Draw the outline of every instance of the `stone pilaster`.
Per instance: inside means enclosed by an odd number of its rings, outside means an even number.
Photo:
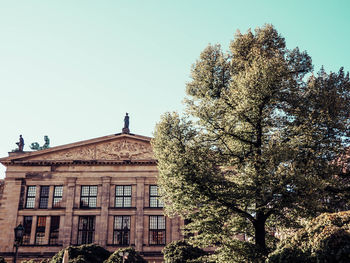
[[[75,194],[76,179],[75,177],[71,177],[66,179],[66,199],[65,204],[66,208],[65,215],[62,239],[63,243],[63,246],[66,247],[70,245],[71,241],[72,231],[77,231],[76,229],[72,229],[73,213],[73,208],[74,204]]]
[[[2,204],[0,210],[0,231],[1,235],[0,240],[0,252],[13,252],[14,232],[14,228],[21,222],[17,222],[17,216],[19,200],[20,198],[21,180],[15,180],[10,178],[5,180],[5,184],[2,201]]]
[[[45,235],[44,244],[49,244],[50,227],[51,223],[51,216],[46,216],[46,224]]]
[[[144,228],[143,226],[144,222],[144,202],[145,196],[144,198],[145,188],[145,179],[146,178],[143,177],[135,179],[137,183],[136,188],[136,237],[135,242],[136,250],[141,252],[143,250]]]
[[[111,177],[102,177],[101,179],[102,181],[101,200],[100,224],[98,225],[96,230],[98,231],[99,235],[99,239],[98,243],[102,246],[106,246],[107,244],[108,224],[108,213],[110,198],[110,187]]]

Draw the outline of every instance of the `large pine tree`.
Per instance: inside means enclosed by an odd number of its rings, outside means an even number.
[[[191,222],[187,226],[188,232],[195,233],[190,237],[193,243],[203,247],[212,246],[216,248],[215,258],[220,262],[259,262],[269,253],[269,232],[274,231],[273,227],[295,224],[297,218],[313,216],[321,210],[326,188],[335,172],[334,160],[347,146],[350,128],[350,88],[349,75],[344,73],[342,69],[337,73],[326,74],[323,69],[316,75],[312,74],[312,61],[306,52],[300,52],[298,48],[287,50],[285,40],[270,24],[245,34],[237,33],[226,54],[219,45],[208,45],[192,68],[192,80],[187,84],[186,117],[181,117],[176,113],[165,113],[156,128],[153,145],[159,168],[159,183],[168,214],[181,216]]]

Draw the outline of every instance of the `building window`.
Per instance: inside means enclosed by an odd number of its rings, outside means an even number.
[[[19,209],[23,209],[24,207],[25,201],[24,203],[25,199],[25,188],[26,188],[25,184],[25,180],[22,179],[21,185],[20,196],[19,205]]]
[[[49,186],[42,186],[40,187],[40,191],[39,208],[42,209],[47,209],[48,207],[49,190]]]
[[[85,244],[93,243],[94,241],[95,220],[95,217],[93,216],[81,216],[79,217],[78,236],[78,245]]]
[[[156,185],[150,185],[150,192],[149,190],[150,198],[150,207],[158,207],[162,208],[164,205],[162,201],[162,200],[159,199],[158,188],[158,186]]]
[[[45,236],[46,218],[45,216],[38,216],[37,219],[37,223],[35,239],[35,244],[40,245],[44,244]]]
[[[35,206],[36,189],[36,186],[28,186],[27,190],[26,201],[26,206],[24,207],[29,208],[34,208]]]
[[[81,199],[80,203],[81,208],[95,208],[97,205],[97,186],[82,186],[81,191]]]
[[[165,245],[165,233],[166,235],[165,217],[163,216],[150,216],[149,219],[149,230],[150,235],[149,237],[150,245]]]
[[[113,244],[122,245],[129,245],[130,239],[130,216],[115,216],[114,219],[114,229]]]
[[[50,245],[56,245],[58,244],[59,232],[60,217],[58,216],[52,216],[51,219],[50,231],[49,242]]]
[[[32,224],[32,216],[24,216],[23,221],[24,232],[23,237],[23,244],[30,244],[30,240]]]
[[[63,192],[63,186],[56,186],[54,187],[53,200],[53,208],[59,208],[61,207]]]
[[[115,203],[115,207],[131,207],[131,193],[132,187],[130,186],[116,186],[116,192]]]

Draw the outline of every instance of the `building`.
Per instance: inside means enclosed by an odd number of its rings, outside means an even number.
[[[149,137],[130,134],[128,129],[124,128],[122,133],[31,152],[16,151],[11,153],[0,161],[6,168],[5,184],[0,203],[0,255],[10,261],[14,254],[14,228],[21,223],[25,227],[23,243],[18,249],[18,260],[50,257],[66,246],[93,243],[99,244],[112,252],[122,246],[132,246],[151,262],[163,262],[161,251],[166,243],[182,238],[180,231],[183,222],[178,218],[168,218],[163,215],[162,202],[158,200],[157,181],[158,172]]]

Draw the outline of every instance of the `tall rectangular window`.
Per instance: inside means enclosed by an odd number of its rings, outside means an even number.
[[[48,207],[49,191],[49,186],[41,186],[40,189],[39,207],[41,209],[47,209]]]
[[[158,186],[156,185],[150,185],[150,192],[149,190],[150,198],[150,207],[158,207],[162,208],[164,206],[163,202],[159,199]]]
[[[130,216],[115,216],[114,219],[114,227],[113,244],[122,245],[129,245],[130,239]]]
[[[115,203],[115,207],[131,207],[131,199],[132,187],[130,186],[118,186],[120,185],[116,186],[116,192]]]
[[[36,189],[36,186],[28,186],[27,189],[26,202],[26,206],[24,207],[29,208],[34,208],[35,206]]]
[[[46,221],[46,217],[44,216],[38,216],[37,219],[37,224],[35,238],[35,244],[40,245],[44,244],[45,236]]]
[[[52,207],[55,208],[59,208],[61,207],[63,192],[63,186],[55,186],[54,188],[53,199],[53,203]]]
[[[52,216],[51,219],[50,232],[49,239],[49,243],[50,245],[54,245],[58,244],[59,233],[60,217],[61,216]]]
[[[80,203],[81,208],[95,208],[97,205],[97,186],[82,186],[81,191],[81,198]]]
[[[21,185],[20,195],[19,204],[19,209],[23,209],[24,207],[25,201],[24,203],[25,199],[25,188],[26,188],[25,184],[25,180],[23,179],[22,178]]]
[[[78,245],[85,244],[93,243],[94,241],[95,221],[95,217],[93,216],[81,216],[79,217],[78,236]]]
[[[23,244],[30,244],[30,240],[32,224],[32,216],[24,216],[23,221],[24,232],[23,237]]]
[[[165,245],[166,239],[165,241],[166,230],[165,217],[163,216],[150,216],[149,219],[149,239],[150,245]]]

